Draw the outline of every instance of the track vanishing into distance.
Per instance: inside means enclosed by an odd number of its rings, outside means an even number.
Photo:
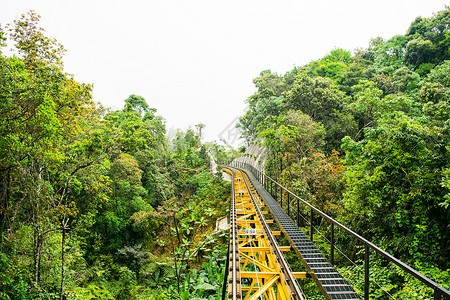
[[[296,279],[283,255],[281,250],[290,250],[290,247],[284,248],[279,247],[274,237],[276,233],[272,232],[268,225],[271,220],[265,220],[264,216],[268,211],[262,209],[265,205],[245,173],[236,169],[225,169],[232,177],[232,194],[230,206],[230,230],[228,274],[228,299],[297,299],[302,300],[306,298],[298,285]]]
[[[256,180],[253,176],[237,168],[225,167],[224,171],[230,174],[232,181],[232,194],[230,206],[230,226],[229,258],[227,263],[228,279],[227,299],[307,299],[298,284],[297,279],[312,277],[320,288],[326,299],[362,299],[336,270],[302,231],[298,228],[294,222]],[[291,250],[295,251],[301,259],[307,272],[293,272],[282,252]],[[274,236],[284,234],[292,246],[279,246]],[[270,230],[269,225],[275,221],[283,233]],[[270,214],[274,220],[264,218]]]

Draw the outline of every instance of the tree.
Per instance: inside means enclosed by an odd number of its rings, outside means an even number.
[[[431,118],[437,126],[445,128],[448,126],[448,121],[450,117],[450,75],[450,61],[445,61],[445,62],[431,71],[426,78],[423,79],[420,83],[419,99],[423,104],[423,113]]]
[[[410,26],[405,36],[409,41],[407,47],[406,57],[408,62],[412,64],[415,68],[419,68],[423,64],[431,63],[434,64],[438,64],[443,61],[450,59],[450,54],[448,51],[448,47],[449,43],[447,38],[448,34],[448,29],[450,22],[450,8],[447,7],[446,9],[439,12],[430,18],[417,18]]]
[[[316,122],[321,122],[326,130],[326,151],[331,153],[331,150],[340,148],[340,138],[353,132],[354,124],[349,115],[342,112],[345,94],[337,88],[330,79],[320,77],[312,78],[304,73],[299,73],[296,77],[294,82],[290,89],[285,93],[284,110],[290,109],[299,110],[308,115]]]
[[[353,87],[354,92],[356,100],[349,104],[347,108],[356,115],[357,120],[359,121],[359,128],[362,129],[371,126],[375,126],[375,115],[378,107],[381,101],[382,91],[376,87],[376,83],[372,81],[367,80],[363,80],[357,85]]]
[[[409,68],[405,67],[403,67],[396,70],[393,75],[393,80],[394,80],[393,84],[396,89],[398,93],[401,92],[407,92],[410,94],[417,92],[417,90],[419,83],[420,77],[418,73],[414,72],[412,72]]]
[[[331,80],[322,77],[312,78],[303,73],[297,75],[293,85],[286,93],[285,105],[292,109],[299,110],[311,116],[315,121],[324,122],[330,118],[334,109],[339,109],[342,102],[342,94],[333,84]]]
[[[51,64],[62,65],[62,56],[66,50],[66,49],[54,39],[49,38],[44,35],[44,29],[38,26],[40,16],[33,11],[30,11],[27,15],[23,14],[20,19],[14,21],[14,26],[9,29],[11,37],[15,42],[15,46],[23,60],[27,68],[33,69],[43,64]]]
[[[418,118],[407,117],[403,112],[396,112],[377,120],[377,127],[365,129],[365,139],[357,143],[346,137],[343,147],[347,153],[346,162],[349,167],[346,173],[347,189],[344,198],[352,224],[361,226],[364,231],[378,239],[389,241],[386,246],[402,259],[425,261],[447,267],[448,259],[444,253],[448,242],[448,215],[439,204],[443,202],[446,192],[440,186],[443,176],[442,170],[447,166],[448,152],[444,146],[449,137],[446,129],[437,127],[431,122]]]
[[[141,96],[136,95],[132,94],[126,99],[125,100],[125,106],[130,105],[132,110],[138,111],[141,116],[143,114],[141,113],[145,113],[150,110],[149,106],[144,98]]]
[[[307,73],[313,77],[318,76],[338,81],[346,70],[348,66],[351,62],[351,53],[347,51],[340,48],[336,48],[320,60],[312,62],[307,66]]]
[[[197,133],[199,137],[200,142],[201,141],[203,137],[203,129],[207,126],[204,124],[200,123],[194,126],[196,127],[198,132]]]
[[[328,54],[321,59],[321,61],[326,62],[348,64],[352,61],[351,54],[350,52],[345,50],[341,48],[335,48]]]
[[[435,61],[436,48],[434,44],[430,40],[426,40],[421,37],[409,41],[406,47],[406,51],[405,55],[408,62],[414,66],[418,68],[421,64],[428,63]]]
[[[73,197],[78,186],[75,175],[81,170],[87,168],[104,159],[111,152],[110,135],[103,135],[99,132],[106,131],[102,117],[102,109],[98,108],[91,98],[91,86],[77,82],[62,70],[62,59],[63,47],[53,39],[47,38],[38,26],[39,16],[32,12],[14,23],[15,27],[10,29],[11,35],[22,58],[8,58],[1,56],[0,72],[4,75],[0,78],[2,99],[0,107],[2,113],[0,119],[0,169],[4,192],[1,199],[2,215],[1,226],[11,232],[14,227],[14,222],[28,221],[32,224],[34,233],[34,284],[39,287],[41,279],[41,258],[46,236],[52,232],[61,232],[61,266],[60,299],[64,297],[65,277],[65,251],[66,235],[77,212],[76,201]]]
[[[283,90],[284,86],[282,77],[275,73],[273,73],[269,70],[265,70],[261,72],[259,77],[255,78],[253,81],[254,85],[257,87],[258,91],[259,94],[263,94],[266,91],[274,94],[272,95],[275,96],[280,96]]]
[[[313,121],[311,117],[299,111],[290,110],[284,115],[278,117],[275,124],[261,132],[260,135],[264,140],[264,144],[272,155],[271,159],[265,166],[271,174],[278,173],[280,169],[279,160],[283,160],[284,168],[288,169],[292,164],[303,165],[305,161],[304,158],[308,157],[311,151],[319,149],[323,146],[325,131],[322,125]]]
[[[5,33],[0,23],[0,56],[2,52],[2,47],[6,46],[7,45],[3,42],[6,40]]]
[[[113,183],[112,186],[112,197],[114,202],[112,211],[119,217],[125,221],[134,213],[138,211],[151,209],[142,197],[146,197],[146,191],[143,189],[141,181],[143,172],[139,167],[139,165],[135,158],[126,154],[121,154],[120,158],[115,161],[111,164],[110,177]]]
[[[408,42],[407,37],[401,35],[397,35],[386,41],[380,40],[376,41],[376,46],[372,46],[375,53],[374,62],[373,66],[374,70],[377,74],[381,74],[392,75],[395,70],[403,66],[405,61],[405,56],[406,46]]]
[[[118,254],[120,258],[126,265],[131,267],[131,268],[136,274],[137,279],[139,280],[140,276],[140,270],[149,255],[148,251],[142,250],[142,244],[139,244],[132,247],[125,246],[125,247],[118,250]]]

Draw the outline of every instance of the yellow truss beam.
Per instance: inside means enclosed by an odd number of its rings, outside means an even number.
[[[290,290],[286,285],[281,274],[280,267],[269,243],[257,214],[250,195],[247,190],[245,183],[240,173],[236,173],[234,182],[235,188],[235,207],[238,218],[236,219],[238,240],[239,244],[238,248],[240,268],[240,282],[241,294],[244,300],[255,300],[262,297],[265,299],[290,299]],[[258,200],[257,205],[261,208],[265,207],[262,201]],[[281,251],[290,251],[290,246],[285,247],[281,247]],[[280,235],[281,231],[274,231],[272,235]],[[267,214],[268,210],[261,210],[262,214]]]
[[[262,251],[271,251],[270,247],[241,247],[239,250],[239,251],[244,252],[249,252],[253,251],[257,252]],[[289,251],[291,250],[291,246],[281,246],[279,247],[281,251]]]

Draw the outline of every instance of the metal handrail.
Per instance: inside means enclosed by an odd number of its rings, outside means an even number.
[[[261,171],[246,163],[241,162],[237,162],[238,166],[244,169],[248,169],[262,184],[269,180],[277,186],[311,209],[311,219],[313,211],[317,213],[333,224],[337,226],[361,242],[365,245],[365,289],[364,293],[365,299],[368,299],[369,288],[368,283],[368,274],[369,276],[368,261],[369,257],[368,255],[369,249],[372,249],[384,257],[389,261],[395,264],[408,273],[413,276],[426,285],[434,290],[434,300],[440,300],[442,295],[449,299],[450,299],[450,292],[446,289],[408,265],[393,256],[342,224],[292,192],[280,184],[275,180]]]

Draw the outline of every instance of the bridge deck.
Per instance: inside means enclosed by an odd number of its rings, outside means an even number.
[[[257,201],[254,194],[255,190],[246,176],[241,171],[230,168],[226,172],[231,172],[232,182],[232,193],[230,209],[230,237],[228,267],[228,299],[243,300],[269,299],[286,300],[305,300],[304,294],[299,287],[295,278],[275,239],[260,208],[264,203]],[[225,295],[223,292],[223,300]]]
[[[301,259],[307,270],[318,285],[327,299],[347,299],[345,300],[362,299],[347,281],[329,262],[326,258],[314,244],[285,212],[281,206],[276,201],[262,186],[250,172],[246,172],[253,184],[269,208],[269,209],[285,235],[289,239],[295,250]]]

